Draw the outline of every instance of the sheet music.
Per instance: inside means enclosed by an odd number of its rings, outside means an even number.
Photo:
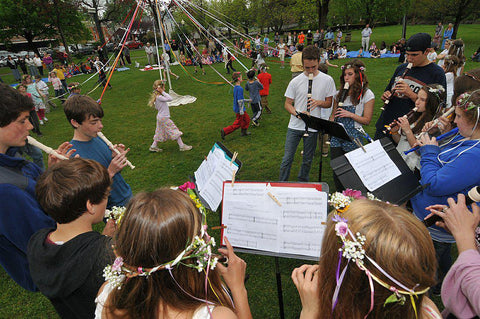
[[[366,153],[360,148],[345,154],[346,157],[360,178],[362,182],[369,191],[374,191],[397,177],[401,174],[400,170],[398,168],[390,158],[382,146],[379,140],[378,140],[364,146]]]
[[[223,233],[234,246],[245,248],[288,254],[302,255],[316,257],[320,256],[321,241],[326,226],[321,223],[326,221],[327,211],[327,193],[319,191],[313,188],[289,187],[268,187],[266,183],[235,183],[233,188],[230,183],[224,183],[223,214],[222,223],[227,226]],[[282,205],[281,207],[268,195],[270,191]]]
[[[222,187],[224,181],[232,179],[233,173],[238,171],[238,165],[235,163],[231,163],[231,159],[227,158],[225,152],[215,144],[205,160],[202,163],[194,174],[195,175],[196,183],[199,194],[207,203],[210,208],[215,211],[218,207],[222,199]]]

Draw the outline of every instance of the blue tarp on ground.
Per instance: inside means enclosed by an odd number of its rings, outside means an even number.
[[[397,54],[387,53],[385,54],[381,54],[381,58],[397,58],[401,55],[399,53]],[[354,58],[358,57],[358,51],[351,51],[347,52],[347,58]],[[371,56],[369,52],[363,52],[361,57],[366,58],[370,58]]]

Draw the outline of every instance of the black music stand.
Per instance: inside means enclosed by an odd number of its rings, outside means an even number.
[[[352,141],[351,137],[348,134],[343,125],[335,122],[326,120],[313,116],[309,115],[306,113],[298,113],[303,121],[306,123],[307,127],[318,130],[320,135],[320,142],[321,148],[323,145],[323,135],[326,134],[348,141]],[[320,157],[319,166],[319,183],[322,179],[322,169],[323,157]]]
[[[402,204],[414,196],[423,189],[414,173],[410,169],[404,160],[398,152],[395,146],[389,138],[385,137],[380,140],[380,142],[388,155],[401,172],[401,175],[372,192],[376,197],[384,201],[399,205]],[[358,190],[365,194],[368,191],[351,165],[345,155],[343,155],[331,160],[331,167],[344,187]]]

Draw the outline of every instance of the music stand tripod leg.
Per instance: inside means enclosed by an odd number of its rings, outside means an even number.
[[[277,282],[277,290],[279,305],[280,319],[285,319],[284,310],[283,294],[282,289],[281,276],[279,264],[279,257],[276,256],[274,257],[275,261],[276,280]]]

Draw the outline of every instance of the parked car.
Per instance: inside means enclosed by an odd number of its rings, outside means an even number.
[[[43,55],[45,53],[49,54],[53,54],[53,50],[47,47],[39,47],[38,50],[41,55]]]
[[[141,48],[143,47],[143,43],[139,41],[127,41],[125,45],[130,49],[136,49]]]

